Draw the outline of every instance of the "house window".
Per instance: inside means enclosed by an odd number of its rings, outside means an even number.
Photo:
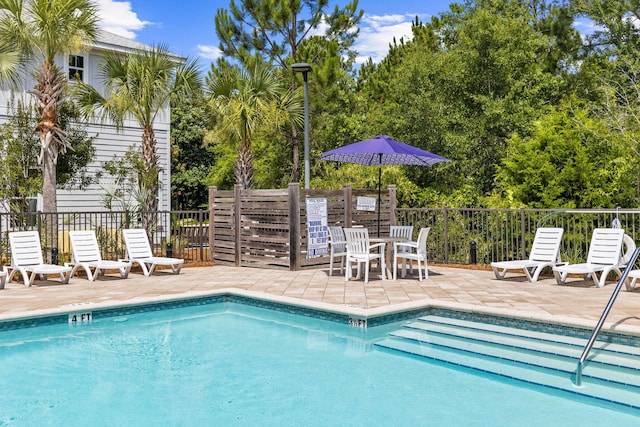
[[[71,55],[69,56],[68,71],[68,77],[69,81],[83,81],[84,67],[84,56]]]

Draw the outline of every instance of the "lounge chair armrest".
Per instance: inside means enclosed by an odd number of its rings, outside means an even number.
[[[380,247],[382,249],[386,248],[385,247],[385,242],[380,242],[382,243],[377,243],[369,246],[371,250],[372,249]]]

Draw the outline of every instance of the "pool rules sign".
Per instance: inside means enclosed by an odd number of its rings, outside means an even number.
[[[306,198],[307,229],[308,231],[307,248],[307,258],[311,258],[323,255],[328,253],[327,202],[327,198]]]

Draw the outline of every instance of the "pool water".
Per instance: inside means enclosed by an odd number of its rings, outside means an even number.
[[[371,344],[383,336],[390,326],[361,330],[332,322],[231,303],[214,304],[101,319],[83,326],[55,325],[0,332],[0,426],[57,426],[61,425],[124,426],[423,426],[531,426],[601,425],[634,426],[640,422],[640,412],[593,400],[477,374],[380,351]]]

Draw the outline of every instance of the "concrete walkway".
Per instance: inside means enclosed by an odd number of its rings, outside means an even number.
[[[371,272],[369,284],[354,279],[345,283],[343,276],[329,276],[327,269],[303,270],[297,272],[223,266],[185,267],[179,275],[172,275],[164,269],[147,278],[134,271],[127,280],[120,279],[117,274],[99,278],[96,282],[89,282],[83,277],[73,277],[68,285],[62,285],[56,280],[38,281],[30,288],[15,280],[0,291],[0,320],[4,320],[67,312],[90,306],[96,308],[206,295],[228,291],[282,302],[363,316],[371,316],[410,309],[433,306],[472,311],[579,326],[593,327],[600,316],[617,282],[610,282],[602,289],[580,279],[572,279],[565,285],[558,286],[552,276],[546,276],[535,284],[529,283],[523,275],[510,272],[506,280],[496,280],[491,271],[435,265],[430,267],[429,279],[418,282],[417,276],[404,279],[381,281],[379,273]],[[628,292],[623,289],[604,328],[640,335],[640,291]]]

